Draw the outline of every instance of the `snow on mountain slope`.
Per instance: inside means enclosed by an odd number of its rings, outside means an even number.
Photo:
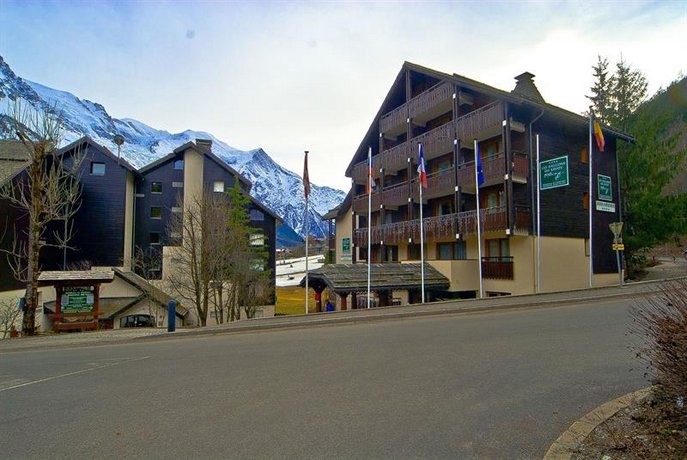
[[[301,236],[305,235],[304,206],[302,180],[299,175],[280,166],[261,148],[245,151],[234,148],[206,132],[187,130],[180,133],[171,133],[153,128],[139,121],[128,118],[118,119],[112,118],[101,104],[81,99],[70,93],[51,88],[17,77],[0,55],[0,99],[9,100],[0,102],[0,123],[7,114],[11,102],[18,100],[25,106],[40,111],[56,109],[63,113],[64,127],[62,146],[86,135],[116,154],[118,149],[113,140],[116,134],[122,135],[126,141],[121,147],[121,155],[134,166],[139,168],[173,151],[176,147],[199,138],[213,140],[213,152],[253,183],[252,195],[279,215],[285,223]],[[343,191],[311,184],[311,193],[308,223],[310,235],[320,237],[326,236],[327,226],[320,219],[321,215],[340,204],[345,196]]]

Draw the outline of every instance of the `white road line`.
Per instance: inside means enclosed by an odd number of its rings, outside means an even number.
[[[111,367],[116,365],[138,361],[150,358],[150,356],[145,356],[145,357],[126,359],[126,360],[114,362],[93,367],[72,372],[59,375],[31,381],[4,388],[0,388],[0,392],[6,391],[31,385],[61,378],[80,374],[104,368]]]

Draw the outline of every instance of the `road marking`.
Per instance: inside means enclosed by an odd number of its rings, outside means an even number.
[[[19,384],[4,388],[0,388],[0,392],[2,392],[27,386],[66,377],[80,374],[121,364],[144,360],[150,358],[150,355],[138,358],[129,358],[115,362],[112,362],[97,366],[59,375],[48,377]]]

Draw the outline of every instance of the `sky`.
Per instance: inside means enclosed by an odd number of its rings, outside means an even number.
[[[209,132],[231,146],[244,150],[262,147],[277,163],[302,175],[304,150],[309,150],[310,181],[347,191],[351,184],[344,172],[403,64],[408,61],[448,73],[456,73],[503,90],[513,90],[515,76],[527,70],[536,75],[535,82],[547,102],[581,114],[589,105],[586,97],[593,82],[592,69],[599,55],[607,57],[613,66],[621,58],[647,76],[650,95],[687,73],[687,0],[649,1],[507,1],[426,1],[416,2],[318,1],[302,2],[280,1],[26,1],[0,0],[0,54],[20,77],[103,104],[111,117],[131,118],[173,133],[190,129]]]

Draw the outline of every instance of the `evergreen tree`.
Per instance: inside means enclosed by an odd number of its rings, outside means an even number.
[[[611,85],[611,110],[606,121],[613,127],[623,130],[627,130],[630,117],[645,99],[647,92],[647,82],[645,77],[642,72],[633,68],[621,58],[616,67],[616,73],[613,75]]]
[[[594,84],[591,88],[592,96],[587,96],[592,103],[592,107],[596,116],[602,123],[606,123],[612,111],[612,107],[611,92],[613,80],[608,74],[608,67],[609,63],[607,58],[603,58],[598,54],[598,60],[596,65],[592,67],[595,79]]]

